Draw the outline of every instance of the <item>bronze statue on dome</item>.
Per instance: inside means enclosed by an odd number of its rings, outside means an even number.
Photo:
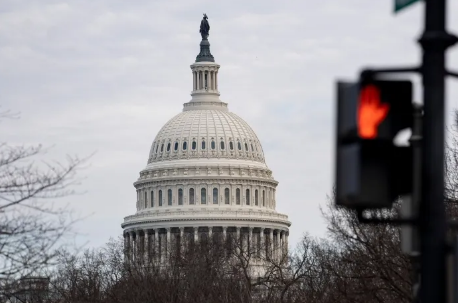
[[[204,12],[204,15],[200,25],[200,31],[202,38],[202,39],[206,40],[208,38],[209,34],[210,26],[207,20],[208,18],[206,14]]]

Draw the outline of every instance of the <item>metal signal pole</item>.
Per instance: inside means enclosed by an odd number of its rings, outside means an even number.
[[[420,299],[422,303],[446,303],[446,221],[444,199],[444,156],[445,98],[444,94],[445,88],[445,52],[447,48],[455,43],[454,36],[449,35],[445,30],[446,18],[446,0],[425,0],[425,20],[424,31],[419,41],[423,51],[422,68],[424,111],[422,148],[423,152],[422,179],[422,195],[420,203],[421,269]]]

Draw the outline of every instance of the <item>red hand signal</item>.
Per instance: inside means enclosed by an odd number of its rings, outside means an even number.
[[[377,137],[379,124],[385,119],[389,111],[389,104],[385,103],[381,103],[380,94],[380,90],[376,86],[372,85],[367,85],[361,90],[359,98],[358,111],[358,115],[357,119],[358,123],[358,133],[361,138],[366,139],[373,139]]]

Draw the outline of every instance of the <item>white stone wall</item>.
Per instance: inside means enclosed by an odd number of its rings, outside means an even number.
[[[198,180],[172,180],[156,182],[151,182],[137,185],[137,211],[153,208],[167,208],[185,206],[208,206],[213,207],[218,206],[242,208],[245,207],[250,207],[275,210],[275,184],[252,180],[230,180],[230,182],[222,182],[223,180],[196,179]],[[190,188],[194,189],[194,204],[190,204]],[[203,187],[206,191],[206,195],[205,204],[202,203],[201,191]],[[183,189],[183,197],[181,206],[179,203],[179,189]],[[226,203],[225,188],[229,189],[229,204]],[[172,192],[171,206],[169,203],[168,195],[169,188]],[[240,204],[238,204],[237,197],[237,189],[240,189]],[[214,201],[213,190],[216,187],[218,194]],[[162,191],[162,206],[160,206],[159,199],[160,191]],[[249,191],[249,198],[247,201],[247,188]],[[258,198],[256,198],[256,190]]]

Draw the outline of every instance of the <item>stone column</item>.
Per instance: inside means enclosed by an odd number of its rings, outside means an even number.
[[[128,232],[124,232],[124,250],[125,258],[130,261],[131,260],[131,256],[130,237],[130,233]]]
[[[218,77],[217,79],[218,72],[216,72],[215,75],[215,90],[218,90]]]
[[[277,259],[280,260],[282,252],[281,249],[281,232],[282,231],[278,230],[277,231],[276,250]]]
[[[193,90],[196,90],[197,88],[197,74],[194,70],[193,72]]]
[[[129,234],[130,246],[129,244],[130,250],[130,261],[134,260],[135,256],[135,233],[132,229],[130,232],[129,230]]]
[[[160,262],[160,258],[159,235],[159,228],[155,228],[157,229],[154,229],[155,235],[154,247],[155,255],[155,260],[157,264]]]
[[[169,260],[171,253],[171,229],[170,227],[165,230],[167,231],[166,238],[166,260]]]
[[[286,250],[287,252],[289,247],[287,246],[289,245],[288,242],[289,231],[286,231],[285,234],[285,242]]]
[[[264,228],[260,228],[260,248],[259,257],[261,257],[262,258],[265,254],[266,249],[265,248],[265,239]]]
[[[223,241],[226,242],[227,236],[227,226],[223,226]]]
[[[149,230],[145,229],[144,232],[144,257],[145,263],[148,263],[150,260],[150,244],[149,233],[148,235]]]
[[[240,233],[241,229],[240,227],[236,227],[236,241],[235,239],[236,247],[236,252],[239,253],[241,252],[240,248],[242,240],[241,242],[241,240]]]
[[[248,228],[249,230],[247,242],[248,246],[247,244],[248,252],[252,253],[251,252],[253,251],[252,247],[253,249],[253,228],[251,227]]]
[[[274,239],[273,234],[274,230],[272,229],[270,229],[270,249],[269,256],[273,258],[274,250]]]
[[[183,254],[185,250],[185,245],[187,244],[184,237],[184,227],[181,227],[179,228],[180,232],[180,240],[177,247],[178,247],[180,255],[181,254]]]
[[[196,72],[196,90],[200,89],[199,88],[199,81],[200,77],[199,76],[199,72],[196,70],[195,74]]]
[[[209,70],[208,73],[208,78],[209,76],[208,81],[209,79],[208,85],[208,89],[209,91],[213,90],[213,71]]]
[[[194,227],[194,239],[195,243],[197,243],[199,239],[198,238],[198,227]]]
[[[139,228],[136,232],[137,255],[136,258],[137,258],[137,262],[141,262],[143,258],[144,246],[144,235],[142,235],[142,230],[140,229]]]
[[[211,226],[208,227],[209,231],[208,235],[209,241],[210,244],[212,240],[213,227]]]

